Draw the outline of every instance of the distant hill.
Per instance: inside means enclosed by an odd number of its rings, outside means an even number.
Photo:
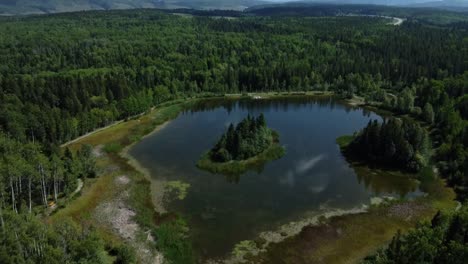
[[[373,5],[388,6],[411,7],[417,7],[430,8],[443,9],[461,12],[468,11],[468,0],[269,0],[275,3],[273,4],[284,3],[305,3],[324,4],[347,5]]]
[[[298,1],[294,0],[0,0],[0,15],[12,15],[41,14],[76,11],[93,10],[127,9],[140,8],[152,8],[175,9],[181,8],[203,10],[243,10],[247,8],[260,5],[285,3],[288,4],[298,3],[317,4],[333,4],[344,5],[355,4],[416,7],[429,7],[459,11],[468,11],[468,0],[364,0],[302,0]]]
[[[136,8],[181,8],[206,9],[218,9],[241,10],[251,6],[266,3],[265,1],[257,0],[0,0],[0,14],[5,15],[32,14],[39,14],[65,12],[89,10],[131,9]]]
[[[377,5],[398,6],[403,6],[426,7],[468,7],[468,0],[299,0],[305,2],[328,3],[341,4],[370,4]],[[280,0],[276,2],[282,2]]]
[[[431,1],[427,2],[408,5],[408,6],[413,7],[425,7],[443,9],[451,10],[456,11],[461,11],[468,12],[468,0],[445,0],[443,1]]]

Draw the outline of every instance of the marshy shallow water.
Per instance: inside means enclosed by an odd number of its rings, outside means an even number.
[[[225,257],[239,241],[253,239],[261,232],[275,229],[280,225],[312,215],[317,212],[340,209],[345,210],[363,206],[370,203],[371,198],[378,196],[409,196],[418,194],[415,184],[406,178],[398,177],[387,180],[369,170],[364,177],[365,168],[358,178],[355,172],[342,155],[336,141],[337,137],[360,130],[372,119],[381,119],[378,115],[358,108],[351,108],[328,98],[316,99],[287,99],[255,100],[210,100],[201,102],[131,148],[128,153],[148,170],[152,177],[160,181],[180,181],[190,184],[184,199],[180,200],[175,197],[166,203],[167,209],[181,214],[189,220],[194,247],[203,259]],[[202,154],[211,148],[230,123],[237,123],[249,114],[254,116],[264,113],[268,126],[280,133],[280,143],[286,147],[286,153],[281,159],[267,163],[263,168],[255,172],[248,172],[237,177],[210,174],[197,168],[196,163]]]

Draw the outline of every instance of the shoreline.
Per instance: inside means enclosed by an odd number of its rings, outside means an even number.
[[[165,193],[165,188],[167,181],[153,179],[150,172],[148,168],[144,167],[139,161],[129,154],[130,149],[134,146],[139,143],[146,138],[152,135],[157,133],[166,127],[172,120],[168,120],[161,124],[156,126],[153,131],[143,136],[140,140],[136,141],[129,145],[123,148],[118,154],[121,158],[125,159],[128,164],[133,167],[136,171],[140,173],[150,182],[151,198],[155,211],[160,214],[167,213],[167,209],[163,206],[163,201]]]
[[[110,164],[119,165],[122,161],[126,164],[134,171],[147,181],[144,185],[148,184],[149,192],[141,195],[146,199],[150,199],[152,205],[151,212],[148,204],[144,206],[143,214],[156,213],[165,213],[167,212],[163,205],[166,182],[154,180],[151,175],[148,169],[143,166],[134,158],[129,154],[129,150],[136,144],[140,142],[147,137],[153,135],[163,129],[183,111],[185,107],[196,101],[211,99],[224,99],[219,97],[212,97],[208,98],[193,98],[180,101],[171,104],[170,102],[162,106],[153,108],[150,112],[140,116],[136,119],[120,122],[83,136],[68,143],[67,145],[92,144],[94,147],[110,143],[123,143],[124,148],[116,154],[116,158],[111,159]],[[301,232],[309,226],[317,225],[317,220],[312,217],[305,217],[305,219],[300,219],[278,227],[274,230],[262,231],[259,235],[268,237],[270,241],[262,246],[262,250],[257,252],[261,254],[268,254],[269,248],[278,244],[282,244],[286,238],[296,239]],[[297,98],[296,93],[289,94],[273,93],[249,93],[250,99],[255,100],[252,96],[259,95],[265,100],[288,97]],[[362,217],[349,214],[345,212],[338,215],[333,214],[329,216],[328,220],[332,221],[336,218],[345,217],[347,221],[353,223],[354,219]],[[306,97],[332,97],[334,94],[313,93],[301,94]],[[295,227],[293,232],[290,235],[283,237],[281,233],[284,226]],[[233,95],[226,95],[225,99],[239,99],[243,96]],[[130,143],[127,138],[134,135],[139,136],[138,140]],[[224,263],[234,263],[229,261],[234,258],[228,256],[221,261]],[[365,217],[373,217],[371,212],[368,213],[359,211]],[[366,108],[366,105],[354,105],[354,107]],[[148,226],[148,223],[139,223],[140,227]],[[136,202],[142,205],[146,202],[138,200]],[[156,221],[150,224],[156,227]],[[294,226],[299,223],[303,223],[298,226]],[[322,226],[320,222],[317,226]]]
[[[295,220],[279,225],[271,230],[263,231],[250,240],[239,241],[233,248],[233,250],[230,256],[222,260],[222,263],[229,264],[233,264],[244,263],[249,260],[249,258],[258,256],[259,254],[267,252],[270,245],[283,242],[288,239],[296,236],[300,234],[304,228],[315,226],[313,227],[321,226],[334,217],[355,215],[365,213],[367,213],[371,202],[367,205],[363,205],[360,207],[356,207],[349,209],[341,209],[337,208],[321,209],[317,211],[305,212],[304,216],[299,217]],[[263,242],[259,245],[254,240],[260,240]],[[250,247],[244,246],[245,244],[250,244]],[[307,214],[313,214],[308,217]],[[247,241],[252,243],[246,243]]]

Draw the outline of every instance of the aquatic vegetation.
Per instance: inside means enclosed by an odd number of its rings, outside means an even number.
[[[103,150],[108,153],[119,153],[122,149],[123,148],[122,145],[116,142],[110,142],[112,143],[105,144]]]
[[[171,263],[195,263],[195,261],[192,247],[189,238],[188,240],[189,230],[190,230],[185,220],[179,217],[176,220],[161,224],[154,233],[157,239],[157,248],[163,252],[166,259]]]
[[[239,258],[250,252],[257,250],[257,246],[255,242],[251,240],[244,240],[235,245],[233,250],[232,255],[238,258]]]
[[[191,184],[180,181],[169,181],[166,185],[166,190],[169,192],[175,192],[178,199],[181,200],[185,199],[186,196],[190,187],[190,185]]]

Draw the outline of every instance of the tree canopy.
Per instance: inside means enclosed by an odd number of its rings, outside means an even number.
[[[273,144],[277,138],[272,130],[267,127],[264,115],[260,114],[257,118],[252,117],[249,115],[235,126],[231,123],[227,130],[216,144],[210,151],[210,156],[213,161],[220,162],[227,162],[233,160],[245,160],[261,153]]]
[[[369,121],[368,125],[364,128],[348,146],[347,151],[371,162],[416,172],[428,164],[430,147],[429,137],[425,129],[421,128],[417,123],[409,121],[392,118],[388,120],[385,120],[380,124],[377,120]]]

